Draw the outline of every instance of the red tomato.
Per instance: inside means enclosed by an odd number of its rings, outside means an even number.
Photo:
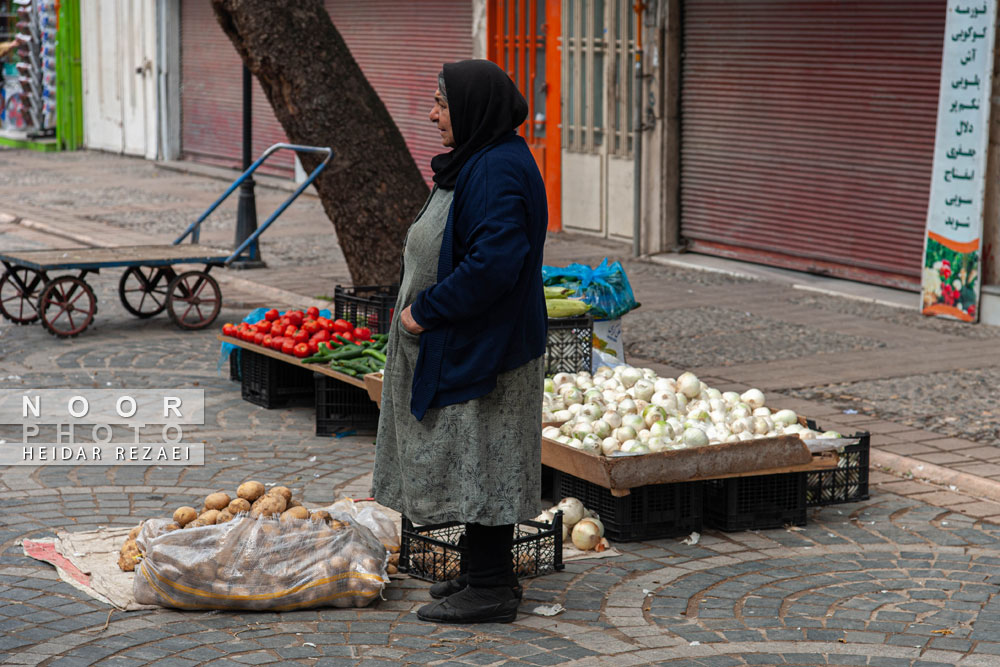
[[[293,354],[295,343],[293,340],[286,338],[281,347],[281,352],[288,354]]]
[[[315,334],[319,330],[319,326],[317,322],[313,320],[308,320],[303,324],[302,328],[310,335]]]
[[[277,309],[272,308],[266,312],[264,316],[265,320],[270,321],[274,321],[278,319],[280,315]]]
[[[319,317],[315,320],[320,328],[328,330],[332,327],[331,322],[329,319],[323,317]]]
[[[260,344],[265,347],[272,348],[273,337],[269,334],[265,334]]]
[[[353,334],[350,332],[346,332],[339,334],[341,337],[348,341],[353,342],[355,341]]]
[[[253,342],[258,345],[262,344],[263,341],[265,337],[265,334],[259,332],[255,334],[254,333]]]
[[[238,337],[240,340],[247,341],[251,339],[252,334],[246,329],[239,329],[238,332]]]
[[[335,332],[339,333],[352,332],[354,327],[350,323],[342,319],[338,319],[333,322],[333,327]]]
[[[315,319],[319,317],[319,310],[316,306],[312,306],[308,308],[307,307],[306,316],[310,318]]]
[[[299,329],[292,335],[292,339],[297,343],[302,343],[307,342],[309,338],[309,334],[303,329]]]
[[[283,332],[284,328],[284,324],[277,320],[270,323],[269,328],[269,332],[273,335],[279,335]]]
[[[295,334],[298,329],[293,325],[289,324],[284,331],[285,336],[289,337]]]
[[[283,343],[286,339],[282,336],[272,337],[271,347],[277,351],[281,351]]]
[[[310,354],[317,354],[318,348],[318,341],[314,340],[309,340],[307,344]]]
[[[299,343],[293,346],[293,352],[295,356],[301,358],[309,356],[309,349],[307,343]]]
[[[224,336],[235,336],[237,329],[235,325],[231,323],[225,323],[222,328],[222,332]]]
[[[304,313],[298,310],[294,310],[286,313],[285,317],[289,320],[290,323],[296,326],[300,326],[304,320]]]
[[[366,327],[354,328],[353,334],[356,340],[371,340],[371,330]]]

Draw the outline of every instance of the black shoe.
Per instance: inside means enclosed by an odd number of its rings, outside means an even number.
[[[468,575],[463,574],[454,579],[435,583],[429,589],[430,596],[435,599],[440,599],[445,598],[459,592],[468,586]],[[518,600],[522,599],[523,591],[522,587],[518,584],[514,584],[511,588],[515,596]]]
[[[515,596],[511,587],[505,586],[489,588],[477,588],[468,586],[448,597],[421,607],[417,613],[419,619],[430,622],[463,624],[476,623],[509,623],[515,621],[520,600]]]

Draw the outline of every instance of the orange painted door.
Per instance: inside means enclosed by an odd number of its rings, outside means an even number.
[[[516,84],[528,102],[529,110],[528,120],[518,129],[529,145],[545,181],[549,210],[549,230],[561,230],[561,138],[560,134],[561,104],[560,78],[561,68],[559,44],[561,23],[561,2],[557,0],[487,0],[488,58],[503,68]]]

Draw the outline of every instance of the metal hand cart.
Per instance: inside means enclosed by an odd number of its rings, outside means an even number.
[[[127,311],[138,318],[149,318],[166,310],[171,320],[181,329],[194,330],[209,327],[220,313],[222,301],[219,285],[209,273],[214,266],[225,266],[236,260],[315,179],[331,160],[333,152],[330,148],[277,143],[271,146],[195,221],[170,245],[153,245],[0,252],[0,261],[6,269],[0,280],[0,315],[16,324],[28,324],[39,320],[52,335],[64,338],[77,336],[92,323],[97,311],[96,296],[84,278],[90,273],[99,273],[102,268],[126,267],[117,286],[120,300]],[[272,154],[283,149],[307,153],[323,153],[325,157],[300,186],[238,247],[232,251],[203,246],[198,243],[201,223]],[[204,270],[174,271],[173,264],[205,264]],[[49,276],[51,272],[61,270],[79,271],[76,275]],[[180,245],[190,235],[190,244]]]

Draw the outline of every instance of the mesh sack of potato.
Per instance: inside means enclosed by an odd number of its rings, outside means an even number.
[[[184,609],[288,610],[322,606],[364,607],[377,597],[388,580],[386,573],[388,552],[371,531],[356,522],[304,520],[241,516],[224,523],[162,533],[145,544],[144,558],[136,568],[133,590],[137,602]]]
[[[357,503],[348,498],[344,498],[325,508],[332,516],[343,519],[344,515],[365,526],[377,537],[390,552],[397,553],[400,548],[400,536],[397,522],[376,504],[371,502]]]

